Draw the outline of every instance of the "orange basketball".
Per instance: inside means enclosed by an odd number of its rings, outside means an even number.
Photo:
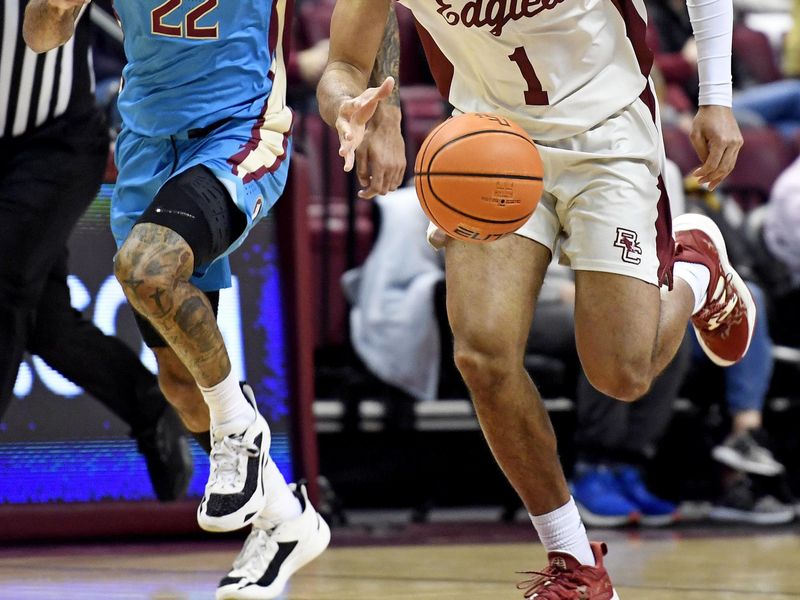
[[[513,122],[492,114],[467,113],[449,119],[433,130],[422,144],[415,163],[415,181],[417,194],[424,212],[435,225],[456,239],[480,242],[493,241],[517,230],[529,219],[536,207],[542,194],[543,165],[538,150],[526,132]]]

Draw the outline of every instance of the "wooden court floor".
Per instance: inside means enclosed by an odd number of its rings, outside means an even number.
[[[238,548],[238,542],[197,542],[180,543],[0,548],[0,599],[108,600],[121,599],[174,600],[212,600],[217,580],[225,572]],[[434,544],[395,546],[335,547],[297,574],[284,600],[521,600],[521,595],[515,590],[516,570],[542,567],[543,553],[536,544]],[[650,539],[639,539],[629,536],[611,536],[608,563],[622,600],[779,600],[800,599],[800,539],[794,534],[776,532],[770,535],[696,537],[670,534]]]

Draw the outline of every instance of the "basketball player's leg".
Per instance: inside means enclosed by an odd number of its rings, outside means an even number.
[[[169,402],[175,409],[188,431],[200,438],[208,438],[210,427],[210,419],[209,410],[203,399],[201,391],[192,375],[172,349],[166,346],[152,348],[158,364],[158,380],[160,388]],[[204,445],[208,444],[207,439]]]
[[[148,320],[134,311],[135,321],[144,342],[156,357],[158,385],[167,400],[175,410],[188,431],[192,433],[207,451],[209,445],[210,415],[208,406],[204,401],[202,393],[193,376],[174,351]],[[216,318],[219,301],[219,292],[204,292]]]
[[[446,248],[446,276],[448,313],[454,337],[456,363],[469,389],[482,430],[500,467],[525,504],[538,535],[548,553],[566,553],[580,564],[594,566],[599,558],[590,545],[576,506],[570,495],[557,453],[557,443],[552,426],[538,391],[522,365],[536,300],[551,256],[548,247],[520,235],[513,235],[489,244],[472,244],[449,239]],[[543,210],[530,229],[541,239],[555,239],[547,233],[546,214]]]
[[[189,280],[195,271],[207,268],[206,280],[218,263],[211,264],[227,250],[246,228],[248,220],[236,205],[225,187],[207,167],[199,165],[188,168],[165,182],[124,241],[115,259],[115,273],[134,309],[145,318],[165,341],[193,377],[209,409],[212,447],[209,481],[198,512],[198,522],[209,531],[235,529],[252,522],[266,501],[262,475],[268,460],[270,431],[257,409],[254,398],[244,393],[234,372],[210,302],[204,293]],[[227,465],[239,465],[241,461],[258,463],[258,467],[230,470]]]
[[[454,337],[456,363],[470,391],[483,432],[500,466],[531,514],[543,514],[565,504],[570,496],[559,462],[553,429],[538,392],[523,366],[524,353],[537,296],[551,256],[548,248],[527,238],[512,235],[490,244],[473,244],[448,239],[445,253],[448,314]]]
[[[668,292],[651,283],[625,275],[592,271],[576,271],[575,336],[581,363],[588,379],[597,390],[620,400],[633,401],[645,394],[658,374],[670,363],[680,345],[695,303],[694,295],[688,284],[681,278],[675,278],[673,289]]]

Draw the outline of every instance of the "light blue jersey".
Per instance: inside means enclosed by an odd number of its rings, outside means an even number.
[[[123,72],[124,85],[119,99],[119,107],[126,127],[139,134],[149,136],[165,136],[205,126],[234,115],[243,118],[258,116],[273,86],[273,61],[282,58],[282,48],[278,48],[287,15],[291,13],[291,2],[282,0],[115,0],[115,8],[124,30],[124,47],[128,63]]]
[[[117,141],[116,156],[119,173],[111,205],[111,226],[118,245],[123,244],[131,229],[166,181],[193,166],[204,165],[214,173],[249,220],[245,233],[210,265],[195,265],[194,283],[204,290],[216,290],[230,285],[230,272],[227,257],[280,197],[286,181],[291,145],[292,112],[286,105],[285,33],[288,29],[293,0],[116,0],[115,8],[123,27],[128,64],[123,73],[124,85],[118,102],[124,127]]]

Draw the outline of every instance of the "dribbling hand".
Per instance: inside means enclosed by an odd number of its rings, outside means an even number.
[[[694,173],[700,182],[707,185],[712,192],[734,168],[739,151],[743,143],[741,132],[730,108],[723,106],[700,106],[694,121],[691,136],[692,143],[699,157],[704,162]]]
[[[335,124],[340,140],[339,155],[345,159],[344,171],[349,172],[353,169],[355,159],[355,152],[363,140],[367,124],[374,114],[380,102],[391,94],[394,87],[394,78],[388,77],[379,87],[367,89],[357,97],[343,102],[339,109],[338,115]]]

